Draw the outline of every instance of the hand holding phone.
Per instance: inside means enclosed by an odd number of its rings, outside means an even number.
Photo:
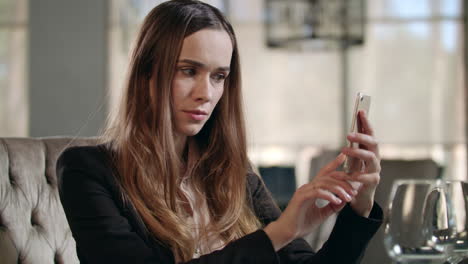
[[[358,92],[356,96],[354,108],[353,112],[352,117],[351,127],[349,132],[354,133],[362,133],[362,128],[361,121],[359,115],[359,111],[364,111],[367,117],[368,116],[371,102],[371,97],[362,93],[363,92]],[[353,172],[360,171],[363,167],[362,161],[358,159],[351,157],[347,156],[343,166],[345,172],[349,174]],[[329,201],[321,199],[316,199],[315,204],[318,208],[322,208],[328,205]],[[359,145],[348,140],[348,147],[358,148]]]
[[[371,97],[360,92],[358,92],[356,96],[354,109],[352,117],[351,127],[349,133],[363,133],[362,128],[361,121],[359,115],[359,111],[364,111],[367,117],[369,114],[370,105],[371,101]],[[359,171],[364,167],[361,160],[348,156],[345,161],[343,166],[345,173],[351,173]],[[359,148],[359,144],[348,141],[348,147]]]

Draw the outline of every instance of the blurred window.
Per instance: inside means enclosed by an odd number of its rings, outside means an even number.
[[[0,136],[26,136],[28,132],[28,126],[27,81],[26,66],[28,21],[27,16],[27,0],[0,0]]]
[[[466,177],[465,103],[465,84],[462,1],[458,0],[368,0],[368,20],[365,44],[362,48],[352,49],[350,56],[350,83],[352,94],[360,89],[375,96],[372,103],[371,118],[377,130],[377,135],[382,144],[382,153],[384,157],[401,158],[431,158],[446,167],[446,176],[461,179]]]
[[[367,20],[364,45],[351,48],[348,55],[349,96],[360,90],[373,96],[370,117],[381,145],[381,153],[384,158],[412,159],[431,158],[447,168],[446,173],[453,178],[466,178],[465,101],[465,91],[462,0],[367,0]],[[206,1],[227,12],[237,33],[242,64],[243,89],[246,108],[251,157],[257,164],[282,165],[293,165],[304,149],[311,146],[320,148],[339,149],[343,143],[343,135],[341,103],[343,92],[341,85],[341,61],[339,51],[313,48],[295,51],[265,48],[263,0],[219,0]],[[112,98],[111,106],[115,106],[125,78],[128,56],[138,28],[148,11],[162,1],[138,0],[112,0],[110,31],[110,82]],[[351,95],[348,99],[348,115],[352,110],[354,99]]]

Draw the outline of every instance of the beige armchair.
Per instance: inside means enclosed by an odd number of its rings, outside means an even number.
[[[79,263],[76,253],[75,244],[60,202],[57,185],[57,180],[55,171],[56,161],[61,152],[68,146],[97,144],[95,138],[82,138],[78,139],[66,138],[2,138],[0,142],[0,264],[27,263],[35,264],[50,263]]]

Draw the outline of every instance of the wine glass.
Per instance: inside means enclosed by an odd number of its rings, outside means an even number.
[[[452,214],[451,199],[447,192],[447,187],[445,182],[440,180],[398,180],[394,182],[390,196],[387,214],[384,227],[385,236],[384,243],[387,251],[390,257],[397,262],[418,263],[425,261],[437,260],[442,261],[447,259],[449,255],[450,244],[450,240],[453,236],[454,230],[454,223]]]
[[[468,212],[468,183],[461,181],[446,181],[446,186],[447,194],[450,198],[451,203],[447,204],[452,207],[454,222],[454,231],[451,238],[451,247],[450,249],[451,253],[447,261],[453,264],[461,262],[463,259],[468,257],[468,228],[467,230],[468,222],[467,214]]]

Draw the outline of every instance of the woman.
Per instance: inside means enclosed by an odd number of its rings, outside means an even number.
[[[349,135],[350,140],[364,145],[367,149],[355,150],[346,148],[309,183],[298,189],[283,213],[279,211],[259,177],[252,172],[247,158],[244,122],[241,104],[240,69],[237,43],[232,27],[216,8],[197,1],[176,0],[163,3],[152,10],[144,21],[132,56],[127,85],[120,110],[108,127],[104,138],[106,143],[96,146],[70,148],[63,153],[57,162],[57,174],[60,179],[60,197],[77,246],[77,253],[82,263],[350,263],[358,262],[369,240],[380,225],[382,214],[373,199],[380,169],[377,146],[367,118],[360,114],[366,133]],[[314,253],[301,237],[310,232],[332,214],[339,211],[339,217],[329,240],[318,253]],[[367,165],[365,171],[350,176],[336,170],[344,160],[344,154],[363,159]],[[314,204],[317,199],[327,200],[330,204],[320,209]],[[352,186],[347,180],[355,181],[359,183]]]

